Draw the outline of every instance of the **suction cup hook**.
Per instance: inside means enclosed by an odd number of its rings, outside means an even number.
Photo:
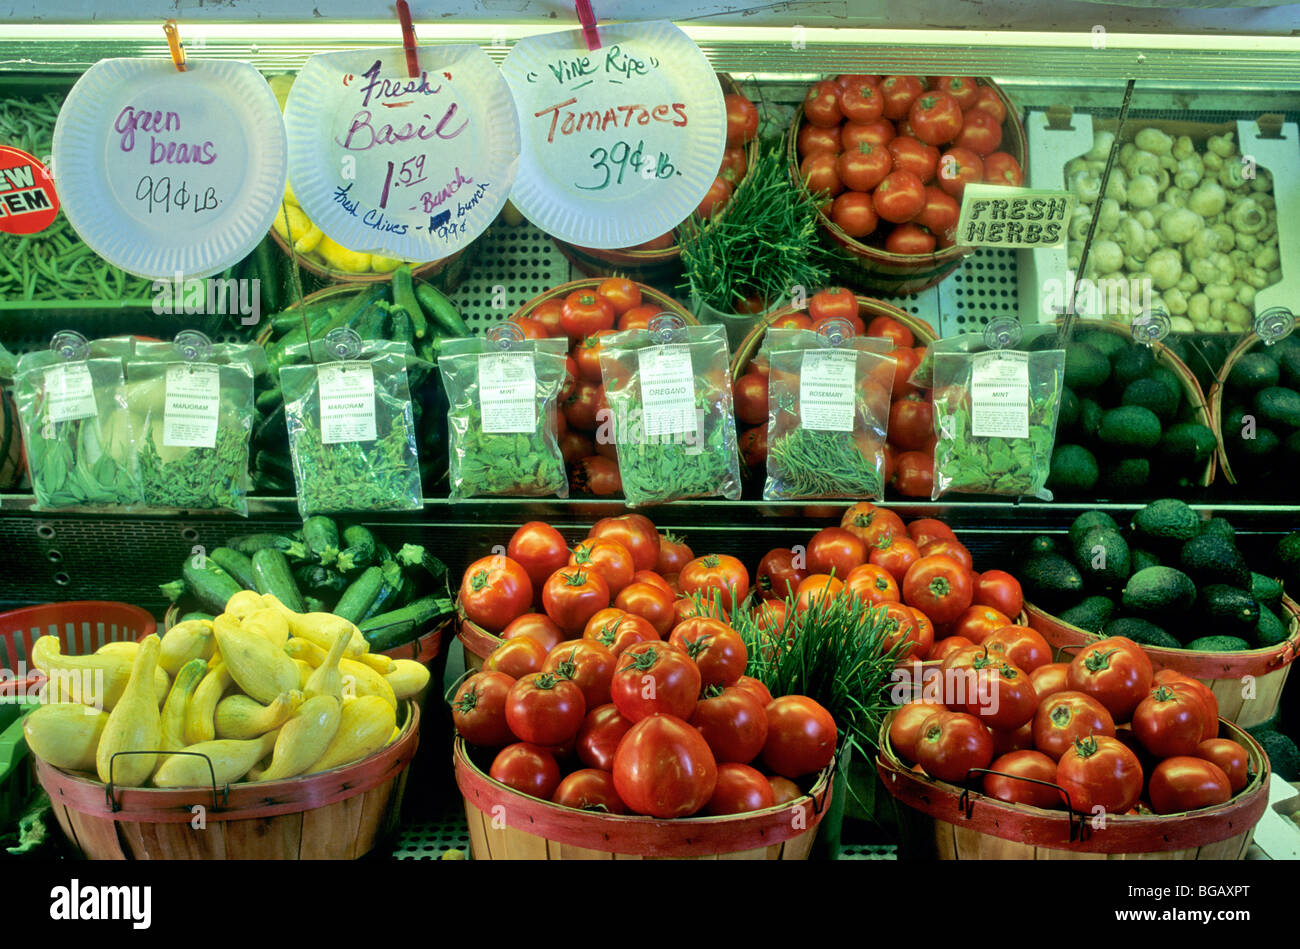
[[[1255,332],[1264,343],[1271,346],[1290,335],[1295,326],[1295,315],[1288,309],[1281,306],[1276,306],[1268,309],[1257,316],[1254,325]]]
[[[199,330],[183,330],[176,335],[173,342],[178,353],[187,362],[203,361],[211,357],[213,347],[210,339]]]
[[[1131,325],[1133,340],[1147,346],[1151,346],[1167,337],[1171,331],[1172,321],[1169,315],[1163,308],[1152,307],[1134,318]]]
[[[985,327],[983,333],[984,342],[991,350],[1000,350],[1014,348],[1019,345],[1023,337],[1023,327],[1018,319],[1010,317],[998,317],[991,320]]]
[[[661,345],[677,341],[685,327],[685,321],[678,315],[667,313],[661,313],[649,319],[648,327],[653,343]]]
[[[59,354],[64,361],[83,361],[89,357],[89,341],[81,334],[72,330],[64,330],[55,334],[51,340],[50,349]]]
[[[355,359],[361,354],[362,344],[361,337],[353,329],[346,327],[339,327],[326,334],[324,340],[327,351],[335,358],[339,360],[348,360]]]
[[[845,318],[836,317],[824,320],[818,332],[824,337],[829,345],[833,347],[839,347],[855,335],[853,324]]]
[[[496,348],[503,351],[508,350],[519,343],[524,341],[525,337],[523,330],[517,323],[507,322],[492,327],[487,331],[486,336],[489,341],[494,344]]]

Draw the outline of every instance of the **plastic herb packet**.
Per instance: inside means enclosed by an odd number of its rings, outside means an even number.
[[[249,487],[249,445],[254,416],[253,383],[260,347],[243,344],[212,345],[202,333],[184,330],[173,343],[141,343],[126,363],[126,403],[135,435],[144,506],[167,510],[227,510],[246,516]]]
[[[283,366],[279,371],[301,516],[354,512],[419,510],[423,506],[412,404],[407,376],[407,343],[376,341],[363,343],[353,330],[334,330],[322,341],[290,347],[289,359],[313,358],[317,361]]]
[[[568,496],[568,482],[557,434],[558,397],[566,376],[567,341],[563,339],[524,340],[522,333],[513,323],[495,327],[489,338],[474,337],[443,342],[438,362],[449,405],[448,415],[450,498],[460,499],[486,495],[531,497]]]
[[[597,441],[615,443],[625,499],[629,507],[675,500],[721,496],[732,500],[740,499],[741,485],[725,329],[720,326],[686,326],[679,317],[662,315],[653,319],[649,329],[628,330],[603,338],[600,361],[608,408],[598,413]]]
[[[976,353],[935,353],[933,367],[933,398],[936,441],[932,501],[948,493],[1027,497],[1050,501],[1053,495],[1045,486],[1049,473],[1063,382],[1065,351],[1060,349],[1042,350],[1005,349]]]
[[[137,467],[135,435],[125,403],[124,359],[132,349],[129,337],[89,342],[73,331],[56,334],[51,349],[21,356],[15,372],[15,401],[22,429],[37,510],[138,507],[142,499]]]
[[[762,497],[767,500],[865,498],[882,497],[891,388],[897,363],[887,354],[893,345],[887,340],[852,335],[852,326],[846,321],[829,321],[822,331],[773,329],[765,335],[770,367],[767,476]]]

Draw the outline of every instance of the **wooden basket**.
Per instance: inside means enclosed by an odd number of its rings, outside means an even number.
[[[667,247],[654,250],[620,249],[600,249],[578,246],[553,238],[558,249],[573,266],[589,277],[625,276],[635,280],[660,283],[674,283],[681,272],[680,246],[677,242]],[[747,168],[752,169],[759,158],[759,141],[756,136],[746,147]],[[728,74],[718,73],[718,80],[725,94],[738,92],[739,88]],[[724,217],[729,209],[725,206],[718,213],[717,218]]]
[[[407,768],[418,746],[419,709],[407,700],[405,723],[398,739],[364,760],[325,772],[279,781],[242,783],[222,788],[112,788],[90,776],[61,770],[35,757],[36,776],[51,798],[54,814],[72,846],[90,859],[355,859],[372,850],[378,839],[395,828],[406,783]],[[204,826],[193,826],[201,813]]]
[[[1218,700],[1221,717],[1242,727],[1253,727],[1271,719],[1277,710],[1285,683],[1300,645],[1300,606],[1285,595],[1282,602],[1291,635],[1282,643],[1268,648],[1227,652],[1215,652],[1142,646],[1156,670],[1168,668],[1200,680],[1210,687]],[[1072,625],[1027,602],[1025,608],[1031,627],[1040,632],[1054,649],[1079,647],[1104,638]],[[1245,676],[1252,676],[1253,698],[1243,696]]]
[[[808,858],[820,822],[830,804],[833,769],[824,770],[806,796],[790,803],[739,815],[662,820],[643,816],[611,815],[561,806],[519,793],[492,779],[473,762],[462,739],[456,738],[453,754],[457,783],[463,795],[473,859],[613,860],[648,859],[803,860]]]
[[[1012,804],[915,772],[893,751],[888,734],[892,714],[882,723],[877,771],[890,795],[929,818],[928,834],[938,859],[955,860],[993,859],[1125,859],[1242,860],[1268,803],[1269,761],[1262,747],[1237,725],[1221,720],[1220,732],[1247,748],[1250,779],[1246,787],[1225,804],[1177,814],[1144,816],[1106,815],[1104,829],[1093,829],[1093,816]]]
[[[918,293],[936,285],[955,271],[961,264],[963,258],[975,252],[975,248],[955,246],[939,250],[933,254],[905,255],[890,253],[880,247],[864,243],[848,235],[819,210],[820,223],[824,234],[851,257],[851,265],[845,269],[845,280],[886,296],[899,296]],[[1002,141],[998,149],[1013,155],[1027,176],[1027,139],[1019,110],[996,83],[987,78],[979,78],[977,82],[994,90],[1006,109]],[[787,156],[790,163],[790,179],[809,201],[813,200],[801,175],[797,141],[803,118],[803,109],[801,105],[796,109],[786,144]]]
[[[1231,371],[1242,357],[1253,350],[1260,341],[1258,334],[1252,330],[1243,336],[1227,356],[1209,393],[1209,409],[1212,429],[1216,438],[1218,463],[1228,484],[1233,485],[1238,483],[1231,466],[1222,429],[1223,422],[1222,405],[1225,384]]]

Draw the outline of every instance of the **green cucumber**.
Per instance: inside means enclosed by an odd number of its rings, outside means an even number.
[[[392,298],[393,304],[402,308],[411,318],[416,338],[426,337],[428,330],[427,320],[414,291],[412,273],[410,265],[404,264],[394,271],[391,282]]]
[[[458,337],[466,337],[471,335],[469,328],[449,299],[435,288],[425,282],[415,286],[414,292],[420,306],[434,325],[435,335]],[[421,336],[417,322],[417,337]],[[415,315],[411,314],[413,321],[418,319]]]
[[[320,563],[327,566],[335,562],[339,553],[339,529],[333,519],[322,515],[308,517],[303,526],[303,537],[308,549]]]
[[[361,622],[358,627],[374,652],[378,652],[407,642],[436,618],[447,615],[454,611],[454,604],[446,597],[427,596],[396,610],[380,614]]]
[[[254,572],[251,560],[248,556],[230,547],[217,547],[207,555],[232,577],[246,589],[254,589],[256,585]]]
[[[268,547],[257,551],[252,557],[257,591],[264,594],[269,593],[273,595],[285,606],[294,612],[307,612],[306,604],[292,576],[288,561],[284,553],[276,549]]]
[[[334,607],[333,613],[355,624],[360,621],[378,597],[385,583],[382,569],[376,565],[364,570],[357,579],[350,584]]]
[[[388,315],[392,324],[388,337],[392,342],[406,343],[414,347],[415,338],[413,321],[406,309],[400,306],[394,305],[389,311]]]
[[[182,574],[186,588],[204,610],[215,614],[223,612],[229,599],[243,589],[234,578],[209,557],[190,556],[186,558],[182,570]],[[195,562],[200,561],[202,566]]]
[[[377,302],[388,299],[388,286],[382,282],[375,282],[369,289],[357,293],[336,312],[321,335],[337,328],[348,325],[364,311]]]

